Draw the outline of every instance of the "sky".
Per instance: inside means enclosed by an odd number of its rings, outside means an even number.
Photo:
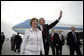
[[[79,24],[83,25],[83,1],[1,1],[1,21],[2,21],[13,24],[17,24],[22,22],[28,19],[30,19],[34,17],[38,18],[39,19],[41,17],[43,17],[47,20],[52,20],[52,21],[56,20],[59,16],[60,11],[62,10],[63,11],[63,15],[61,19],[61,23],[62,22],[69,24]]]
[[[42,17],[46,19],[44,20],[48,20],[53,21],[57,19],[58,19],[61,9],[63,12],[63,14],[61,19],[59,23],[73,24],[82,25],[83,25],[83,1],[1,1],[1,31],[5,32],[7,38],[8,36],[8,38],[14,33],[15,33],[12,29],[13,26],[24,21],[28,19],[30,19],[34,17],[38,18],[38,19]]]

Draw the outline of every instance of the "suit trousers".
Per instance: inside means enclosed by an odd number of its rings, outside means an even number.
[[[77,55],[81,55],[81,52],[78,44],[73,44],[75,45],[70,45],[70,55],[74,55],[75,50],[77,54]]]
[[[47,41],[45,44],[44,42],[44,45],[45,55],[48,55],[49,53],[49,45]]]
[[[62,55],[62,45],[58,46],[56,46],[56,55]]]
[[[52,47],[51,45],[52,50],[52,54],[55,55],[55,46],[53,42],[52,43]]]

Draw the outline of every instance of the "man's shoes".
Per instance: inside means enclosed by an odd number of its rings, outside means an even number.
[[[16,52],[16,50],[13,51]]]
[[[14,49],[11,49],[12,52]]]
[[[20,51],[17,52],[20,53]]]

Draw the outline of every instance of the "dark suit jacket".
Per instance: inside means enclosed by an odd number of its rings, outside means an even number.
[[[64,40],[63,34],[62,36],[62,40],[60,40],[59,36],[58,39],[58,45],[60,46],[64,45],[65,41]]]
[[[14,41],[15,44],[21,44],[22,40],[21,36],[17,35],[16,34]]]
[[[56,33],[54,33],[53,37],[53,45],[56,46],[57,42],[58,44],[58,39],[59,35]],[[52,43],[52,39],[51,35],[53,34],[50,34],[50,40],[51,38],[50,42]],[[52,45],[52,44],[50,45],[51,47]]]
[[[5,35],[1,35],[1,42],[2,44],[5,40]]]
[[[69,32],[67,36],[67,45],[73,46],[75,43],[74,42],[74,38],[72,32]],[[76,34],[77,40],[77,44],[80,45],[81,44],[79,40],[79,36],[77,32],[75,32]]]
[[[49,33],[49,29],[50,29],[56,25],[56,24],[60,21],[56,20],[54,22],[49,25],[47,24],[44,25],[44,31],[42,33],[44,45],[45,45],[45,40],[47,40],[47,43],[50,44],[52,44],[50,42]],[[40,26],[38,28],[40,31]]]
[[[15,36],[12,36],[11,39],[11,43],[14,43]]]

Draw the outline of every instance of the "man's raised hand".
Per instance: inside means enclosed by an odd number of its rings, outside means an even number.
[[[62,11],[60,11],[60,14],[59,19],[61,19],[62,15]]]

